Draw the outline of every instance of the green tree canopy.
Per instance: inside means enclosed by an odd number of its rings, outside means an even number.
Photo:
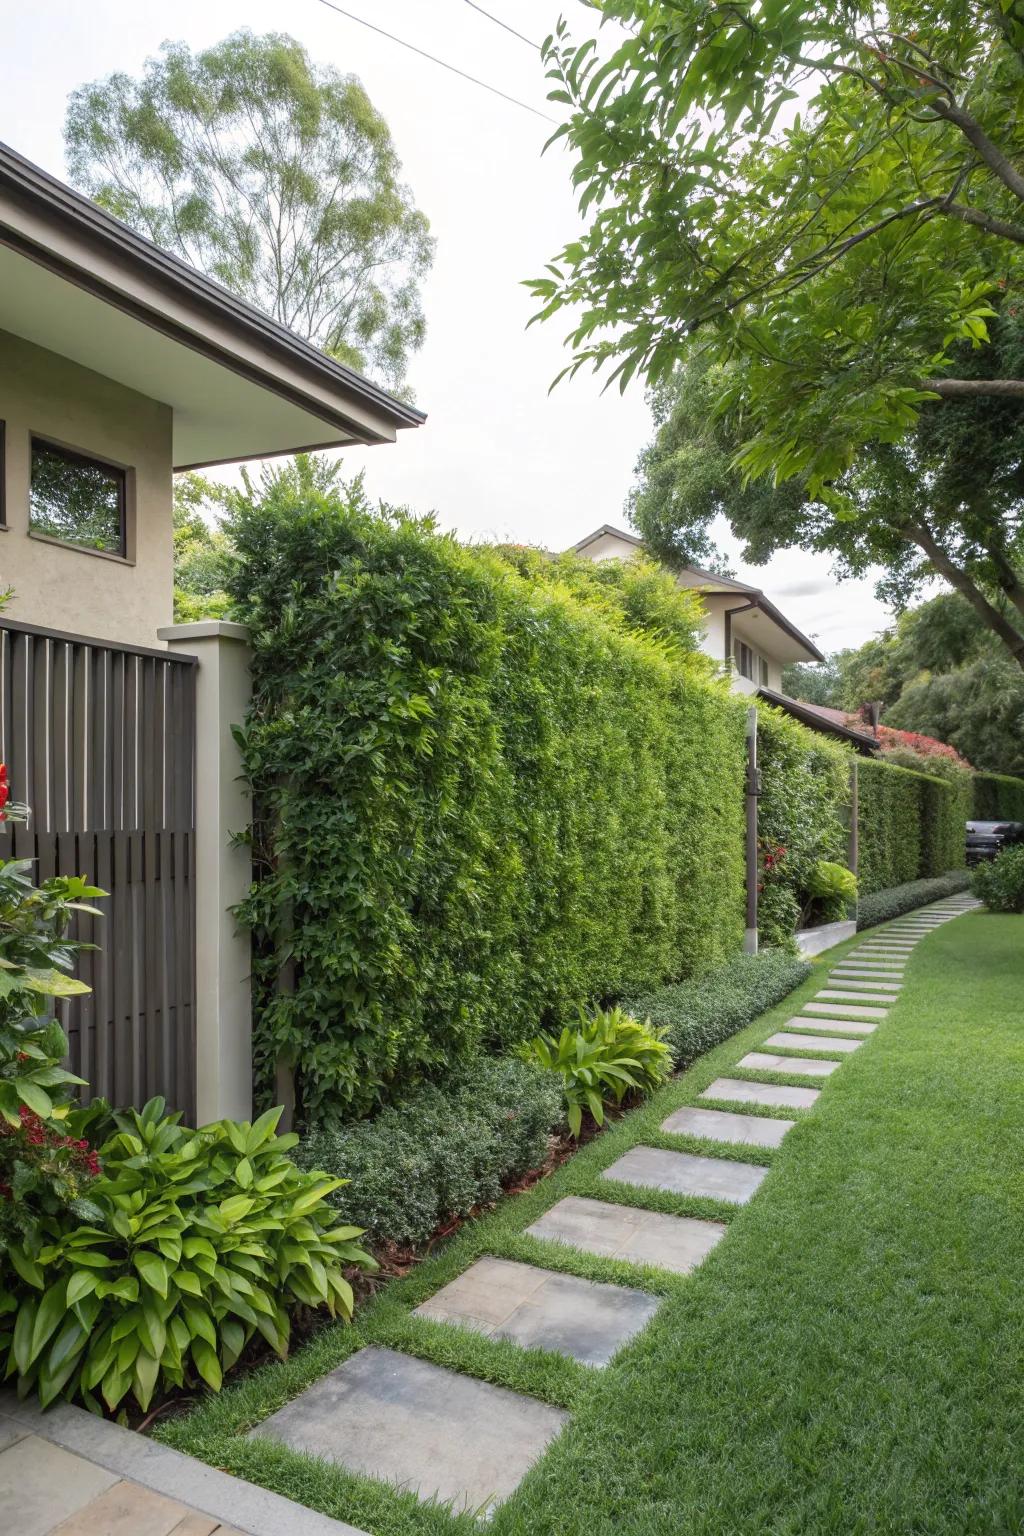
[[[641,456],[629,512],[653,550],[669,561],[698,560],[708,552],[714,519],[724,517],[744,543],[744,559],[762,564],[778,550],[793,546],[830,556],[838,576],[862,576],[881,566],[880,596],[901,609],[938,573],[960,594],[1018,664],[1024,668],[1024,585],[1019,574],[1024,558],[1024,411],[1014,401],[988,396],[924,404],[911,427],[899,441],[865,443],[827,496],[812,494],[808,477],[795,476],[775,486],[765,477],[748,477],[740,463],[747,421],[738,405],[721,406],[741,365],[696,355],[653,393],[657,434]],[[1012,297],[1006,297],[993,321],[986,356],[1004,371],[1024,370],[1024,317]],[[983,354],[959,344],[961,367],[969,374]]]
[[[968,603],[956,593],[944,593],[902,614],[893,627],[856,648],[833,653],[821,667],[790,667],[784,672],[783,687],[794,696],[854,712],[869,700],[882,702],[884,725],[920,733],[951,744],[977,769],[1014,774],[1024,773],[1024,679]]]
[[[389,130],[356,77],[315,65],[301,46],[288,36],[240,31],[195,56],[183,43],[167,43],[138,80],[120,72],[76,90],[70,99],[65,134],[72,179],[107,210],[259,307],[329,354],[397,388],[402,385],[409,354],[421,345],[425,329],[418,288],[432,261],[433,245],[426,220],[400,179],[401,169]]]
[[[1024,68],[1024,0],[896,0],[882,11],[865,0],[728,0],[590,0],[620,42],[609,53],[591,37],[577,44],[563,20],[544,46],[555,99],[570,110],[560,131],[575,158],[574,177],[590,225],[534,286],[547,315],[575,303],[584,310],[572,337],[575,366],[610,363],[623,385],[637,371],[654,384],[665,378],[695,339],[744,362],[739,388],[750,414],[743,464],[755,473],[807,475],[815,492],[846,468],[859,443],[899,437],[931,390],[950,398],[994,392],[1024,401],[1024,379],[952,378],[950,343],[958,338],[984,342],[988,295],[1019,267],[1024,234],[1024,128],[1018,108]]]

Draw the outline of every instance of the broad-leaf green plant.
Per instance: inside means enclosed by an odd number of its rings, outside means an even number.
[[[68,1050],[65,1033],[50,1011],[54,1000],[89,992],[86,985],[68,974],[82,945],[69,939],[68,930],[75,912],[97,913],[90,901],[105,894],[78,876],[59,876],[35,886],[31,860],[0,860],[0,1279],[4,1268],[3,1252],[11,1240],[30,1237],[42,1216],[69,1208],[82,1219],[94,1214],[85,1197],[97,1167],[90,1145],[68,1125],[71,1090],[83,1081],[61,1066]],[[26,821],[27,808],[10,800],[6,769],[0,763],[0,822]]]
[[[672,1070],[672,1053],[665,1039],[666,1030],[653,1027],[648,1019],[644,1023],[617,1007],[587,1015],[582,1009],[578,1026],[564,1026],[558,1038],[543,1032],[521,1047],[521,1056],[562,1077],[570,1133],[579,1137],[584,1115],[588,1111],[598,1125],[603,1125],[607,1106],[620,1104],[628,1092],[648,1093],[665,1081]]]
[[[9,1246],[12,1273],[0,1306],[0,1348],[23,1396],[34,1389],[44,1406],[63,1393],[98,1412],[121,1410],[130,1396],[145,1412],[156,1394],[199,1381],[214,1390],[257,1333],[280,1356],[287,1354],[293,1309],[325,1306],[332,1315],[350,1319],[354,1303],[346,1267],[373,1268],[373,1260],[355,1243],[362,1229],[340,1224],[327,1198],[344,1180],[298,1169],[287,1154],[299,1138],[275,1135],[281,1109],[270,1110],[251,1125],[225,1120],[191,1131],[154,1098],[141,1110],[113,1114],[115,1132],[100,1149],[102,1172],[90,1189],[96,1219],[82,1226],[54,1216],[44,1220],[41,1240]]]

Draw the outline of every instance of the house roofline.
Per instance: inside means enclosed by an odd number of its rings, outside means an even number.
[[[164,250],[0,141],[0,189],[36,211],[58,221],[75,234],[130,263],[141,274],[164,289],[203,308],[245,338],[281,358],[323,388],[344,391],[380,413],[397,429],[417,426],[427,419],[425,413],[393,396],[351,368],[331,358],[281,324],[168,251]]]
[[[762,611],[793,640],[804,648],[816,662],[825,661],[824,655],[812,641],[787,619],[761,589],[733,578],[725,577],[689,564],[680,565],[680,570],[720,585],[697,589],[704,595],[718,595],[727,596],[733,593],[744,593],[752,599],[752,606]],[[602,536],[612,536],[640,548],[646,547],[643,539],[606,523],[602,525],[571,547],[573,552],[578,554]]]
[[[874,736],[830,720],[816,711],[813,707],[770,688],[762,686],[758,690],[758,697],[789,714],[801,723],[825,734],[834,735],[850,743],[863,755],[877,756],[881,746]]]
[[[571,547],[571,552],[579,553],[602,536],[609,535],[620,539],[639,548],[644,548],[644,539],[608,524],[603,524]]]

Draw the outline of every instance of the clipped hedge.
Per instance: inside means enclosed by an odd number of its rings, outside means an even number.
[[[966,870],[954,870],[937,877],[918,880],[873,893],[861,898],[858,905],[857,920],[858,929],[865,929],[891,920],[911,910],[967,889],[970,883],[970,873]]]
[[[979,772],[973,776],[973,795],[969,815],[972,820],[1005,820],[1024,821],[1024,779],[1002,774]]]
[[[921,879],[931,878],[965,865],[966,778],[962,784],[881,761],[862,759],[858,765],[859,878],[861,898]]]
[[[591,573],[576,561],[571,581],[523,575],[495,551],[465,547],[403,511],[372,510],[359,485],[340,486],[323,465],[302,461],[233,496],[230,535],[238,557],[228,585],[253,642],[253,700],[240,740],[256,799],[253,845],[258,880],[239,913],[254,934],[255,1066],[264,1097],[280,1061],[295,1072],[299,1120],[312,1125],[367,1113],[410,1082],[439,1072],[483,1046],[503,1049],[591,1001],[708,970],[739,949],[743,922],[743,708],[698,653],[694,598],[648,565]]]
[[[448,1217],[467,1215],[476,1205],[498,1199],[504,1182],[544,1163],[550,1131],[565,1118],[559,1077],[513,1059],[484,1059],[441,1086],[422,1084],[372,1118],[340,1130],[312,1131],[293,1154],[301,1165],[353,1181],[328,1197],[346,1221],[366,1229],[374,1239],[414,1245],[426,1241]]]
[[[758,817],[762,872],[758,919],[761,944],[769,947],[784,944],[800,926],[802,910],[809,897],[813,868],[820,859],[845,865],[848,857],[851,753],[844,745],[824,735],[809,731],[780,711],[760,705],[758,713],[758,762],[761,784]]]
[[[780,1001],[811,973],[810,963],[780,950],[767,949],[756,955],[739,955],[706,978],[671,984],[628,998],[623,1005],[633,1014],[667,1030],[677,1069],[682,1069]]]

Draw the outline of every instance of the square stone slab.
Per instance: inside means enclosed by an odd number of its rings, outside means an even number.
[[[193,1531],[208,1536],[216,1530],[223,1531],[216,1521],[198,1515],[191,1517],[185,1506],[130,1481],[121,1481],[53,1529],[52,1536],[176,1536],[190,1528],[182,1522],[189,1520]]]
[[[510,1494],[569,1419],[566,1412],[509,1390],[388,1349],[367,1346],[310,1387],[249,1433],[283,1442],[295,1450],[338,1463],[347,1469],[449,1504],[459,1511],[489,1511]]]
[[[739,1204],[745,1203],[751,1198],[768,1172],[768,1168],[732,1161],[641,1146],[631,1149],[602,1173],[601,1177],[686,1195],[701,1196]]]
[[[808,1076],[823,1077],[828,1076],[838,1068],[840,1062],[798,1057],[791,1057],[758,1051],[748,1053],[737,1063],[740,1067],[755,1070],[769,1070]]]
[[[877,1019],[883,1019],[887,1017],[888,1009],[874,1006],[860,1006],[836,1002],[818,1003],[812,1001],[803,1004],[805,1013],[842,1014],[848,1014],[856,1018]]]
[[[816,1029],[828,1030],[830,1034],[837,1033],[848,1035],[867,1035],[878,1029],[876,1024],[856,1020],[823,1018],[811,1016],[795,1016],[788,1020],[784,1027],[788,1029],[812,1026]]]
[[[468,1327],[493,1338],[510,1339],[524,1348],[547,1349],[595,1367],[605,1366],[629,1338],[645,1326],[659,1306],[659,1299],[639,1290],[595,1282],[513,1261],[484,1257],[414,1310],[416,1315]]]
[[[599,1255],[657,1267],[675,1273],[685,1274],[696,1268],[724,1236],[728,1228],[722,1223],[656,1213],[582,1197],[570,1196],[559,1201],[536,1222],[526,1229],[528,1234]]]
[[[858,1039],[832,1038],[810,1034],[790,1033],[783,1031],[774,1034],[765,1041],[765,1045],[791,1049],[807,1049],[848,1053],[857,1049],[863,1042]]]
[[[812,1107],[820,1095],[820,1090],[795,1086],[761,1083],[725,1077],[721,1077],[714,1080],[699,1096],[703,1098],[758,1104],[773,1107],[808,1109]]]
[[[117,1475],[36,1435],[27,1435],[8,1446],[0,1455],[0,1502],[4,1523],[0,1529],[12,1536],[48,1536],[53,1529],[121,1480]]]
[[[896,1000],[883,992],[876,992],[869,990],[843,990],[826,988],[815,994],[815,1000],[836,1000],[850,1002],[862,1001],[866,1003],[879,1002],[888,1004]]]
[[[773,1148],[779,1146],[787,1132],[795,1125],[794,1121],[695,1107],[685,1107],[677,1110],[662,1122],[661,1129],[667,1133],[699,1136],[712,1140]]]

